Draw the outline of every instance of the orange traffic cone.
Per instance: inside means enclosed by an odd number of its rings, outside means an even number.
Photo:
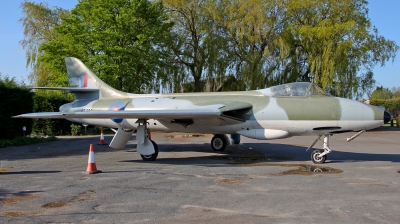
[[[151,135],[150,129],[147,129],[148,139],[151,140],[152,140]]]
[[[101,130],[100,141],[98,145],[107,145],[107,143],[105,143],[104,138],[104,134],[102,128]]]
[[[95,162],[94,154],[94,150],[92,144],[90,144],[89,154],[87,170],[86,169],[86,173],[91,174],[99,173],[103,171],[97,170],[97,168]]]

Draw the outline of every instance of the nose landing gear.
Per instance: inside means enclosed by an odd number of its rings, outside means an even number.
[[[332,151],[329,147],[329,141],[330,135],[328,134],[329,135],[324,135],[324,142],[323,151],[322,149],[318,149],[314,150],[311,154],[311,159],[314,164],[321,164],[325,162],[326,160],[326,155],[330,153],[332,153]],[[307,151],[313,147],[317,141],[321,139],[322,135],[320,135],[312,144],[306,151]]]

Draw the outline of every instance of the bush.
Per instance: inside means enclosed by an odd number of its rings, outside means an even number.
[[[70,125],[71,129],[71,134],[72,136],[76,136],[80,134],[79,133],[81,132],[81,127],[80,125],[72,124]]]
[[[397,117],[399,116],[400,108],[400,98],[396,98],[392,99],[371,99],[370,102],[371,105],[380,106],[384,106],[387,111],[391,113],[392,117],[398,118]]]
[[[0,129],[0,139],[13,139],[18,136],[28,135],[32,133],[42,135],[62,135],[69,134],[71,122],[63,119],[13,119],[10,117],[21,114],[35,112],[58,112],[61,105],[71,102],[73,98],[72,94],[66,94],[65,92],[44,90],[38,90],[34,93],[22,83],[16,83],[15,78],[3,77],[0,75],[0,124],[4,127]],[[26,131],[22,132],[25,125]]]
[[[2,77],[0,73],[0,123],[2,127],[0,130],[0,139],[12,139],[18,136],[23,136],[24,134],[22,129],[24,125],[26,128],[25,134],[30,134],[32,129],[32,119],[14,119],[10,117],[21,114],[26,113],[32,112],[33,102],[33,93],[23,84],[17,84],[14,78]]]
[[[52,91],[37,91],[33,98],[34,100],[33,112],[58,112],[61,105],[71,102],[71,98],[66,94],[62,94]],[[36,134],[47,135],[64,135],[69,133],[71,122],[64,119],[33,119],[33,128],[32,132]]]

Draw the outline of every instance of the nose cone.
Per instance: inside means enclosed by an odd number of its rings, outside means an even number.
[[[391,121],[391,115],[388,111],[384,111],[384,115],[383,119],[385,124]]]

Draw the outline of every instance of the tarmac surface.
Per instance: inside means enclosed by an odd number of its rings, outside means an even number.
[[[152,133],[152,138],[158,145],[160,151],[157,161],[145,163],[135,151],[136,143],[135,135],[129,141],[126,149],[116,150],[104,145],[97,145],[100,136],[82,137],[62,137],[57,141],[21,147],[0,148],[0,223],[7,223],[229,223],[398,223],[400,219],[400,129],[388,128],[365,133],[347,144],[346,139],[354,133],[339,134],[331,137],[330,146],[333,151],[322,166],[314,166],[310,160],[311,150],[306,153],[306,149],[316,137],[294,137],[280,140],[260,141],[242,137],[240,145],[231,145],[223,152],[213,152],[210,145],[212,135],[188,136],[178,133]],[[89,144],[94,144],[96,167],[104,172],[96,174],[86,174]],[[106,134],[105,141],[109,143],[113,137]],[[323,148],[321,140],[313,148]]]

